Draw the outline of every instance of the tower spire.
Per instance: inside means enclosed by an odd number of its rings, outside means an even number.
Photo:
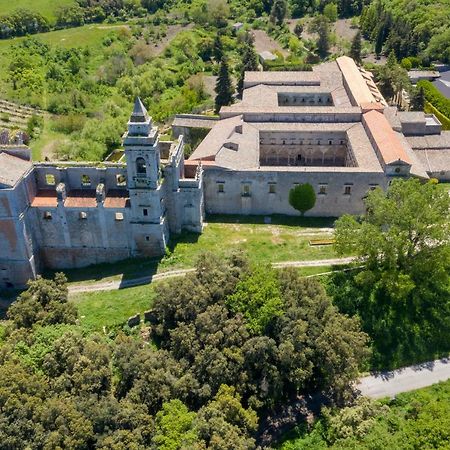
[[[132,114],[130,120],[130,122],[136,123],[141,122],[147,122],[149,119],[148,113],[140,98],[136,97]]]

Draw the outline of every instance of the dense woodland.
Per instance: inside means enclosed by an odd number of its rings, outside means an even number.
[[[65,276],[58,273],[53,280],[37,279],[10,307],[0,333],[0,440],[2,449],[39,448],[87,448],[230,449],[253,449],[262,438],[262,423],[281,414],[284,420],[295,425],[297,416],[288,406],[302,399],[317,398],[328,407],[313,427],[300,426],[285,438],[284,448],[379,448],[407,440],[410,449],[423,442],[440,449],[448,437],[448,404],[427,394],[407,395],[385,405],[355,398],[351,381],[368,368],[386,368],[431,359],[449,352],[450,332],[450,240],[449,195],[433,183],[421,184],[416,180],[393,182],[387,194],[378,188],[367,196],[368,214],[358,219],[346,215],[336,223],[337,249],[344,252],[349,249],[364,260],[364,269],[342,272],[323,280],[302,278],[295,269],[278,271],[265,266],[251,266],[244,254],[231,254],[226,258],[204,253],[197,262],[195,273],[155,285],[154,295],[149,294],[147,322],[134,330],[125,325],[96,333],[79,325],[76,305],[69,300]],[[448,386],[431,391],[448,398]]]

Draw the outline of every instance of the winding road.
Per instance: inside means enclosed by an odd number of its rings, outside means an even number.
[[[195,271],[195,269],[192,268],[188,269],[182,269],[169,271],[137,278],[126,280],[115,280],[101,281],[97,283],[84,283],[74,284],[69,286],[69,293],[71,294],[122,289],[152,283],[150,282],[158,281],[170,278],[184,276],[189,273]],[[349,264],[357,259],[353,257],[349,257],[345,258],[340,258],[316,260],[298,261],[292,261],[273,263],[272,266],[277,269],[291,267],[297,268],[308,267],[317,267],[333,265]]]

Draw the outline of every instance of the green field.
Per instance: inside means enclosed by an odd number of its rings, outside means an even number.
[[[242,250],[247,254],[251,262],[261,264],[276,262],[307,260],[317,260],[333,258],[337,256],[332,245],[314,246],[309,245],[310,239],[332,238],[331,232],[322,229],[332,227],[334,219],[325,219],[273,216],[271,224],[264,224],[264,218],[259,216],[212,216],[207,218],[203,234],[185,233],[174,237],[169,245],[167,255],[159,259],[131,259],[112,264],[102,264],[80,269],[65,271],[70,282],[95,282],[116,279],[124,280],[142,277],[170,270],[193,267],[196,259],[202,252],[209,251],[221,255],[234,250]]]
[[[48,32],[46,33],[40,33],[33,36],[49,44],[58,45],[65,48],[92,46],[97,46],[101,44],[102,39],[113,31],[128,27],[122,24],[116,25],[102,25],[91,24],[80,27],[71,28]],[[0,40],[0,51],[6,50],[12,45],[26,38],[27,37],[16,37],[18,38]]]
[[[53,22],[55,19],[55,13],[59,6],[63,6],[75,4],[75,0],[20,0],[13,2],[6,0],[0,0],[0,15],[8,14],[18,9],[25,9],[38,12],[48,19]]]
[[[124,290],[102,291],[83,294],[78,294],[71,297],[71,300],[75,302],[79,315],[81,325],[85,328],[92,330],[100,330],[104,327],[109,327],[123,323],[131,316],[137,313],[142,313],[150,308],[154,295],[153,285],[145,285]]]

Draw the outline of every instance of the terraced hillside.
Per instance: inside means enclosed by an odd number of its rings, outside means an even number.
[[[28,121],[33,114],[42,116],[44,113],[44,111],[26,106],[19,105],[15,103],[6,100],[0,99],[0,129],[19,129],[26,130]]]

